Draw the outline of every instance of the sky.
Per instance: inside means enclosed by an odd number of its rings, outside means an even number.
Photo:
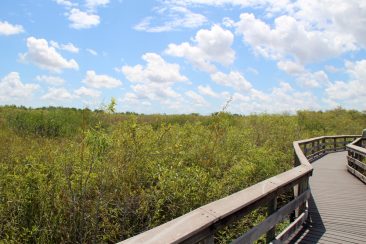
[[[293,113],[299,110],[329,110],[340,106],[347,109],[366,111],[366,1],[354,0],[275,0],[151,0],[147,1],[125,0],[2,0],[0,11],[0,105],[23,105],[29,107],[56,106],[98,109],[109,103],[112,97],[117,99],[117,112],[160,113],[172,114],[191,113],[207,114],[222,110],[226,103],[228,112],[243,114],[264,113]]]

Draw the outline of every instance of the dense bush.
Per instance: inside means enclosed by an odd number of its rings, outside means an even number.
[[[211,116],[185,115],[152,115],[116,114],[57,108],[36,110],[12,107],[1,107],[0,112],[0,215],[0,239],[10,242],[29,243],[60,243],[115,242],[129,237],[181,215],[204,204],[237,191],[292,167],[292,140],[326,134],[359,134],[366,125],[366,115],[359,112],[338,109],[327,112],[316,112],[302,111],[295,115],[265,115],[235,116],[221,112]],[[238,232],[264,217],[259,209],[240,222]],[[233,233],[223,230],[218,238],[221,242],[233,237]]]

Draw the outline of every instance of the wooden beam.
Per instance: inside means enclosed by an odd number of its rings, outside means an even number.
[[[287,204],[270,216],[263,221],[263,222],[256,226],[246,233],[232,242],[234,244],[241,244],[252,243],[265,233],[269,231],[271,229],[278,223],[288,216],[291,212],[305,202],[310,196],[310,190],[307,190],[304,192],[298,197],[293,200]]]

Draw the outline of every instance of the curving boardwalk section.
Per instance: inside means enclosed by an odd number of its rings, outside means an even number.
[[[307,227],[300,231],[293,239],[292,243],[366,243],[366,185],[359,180],[347,171],[346,165],[347,165],[346,152],[338,152],[329,154],[312,163],[314,168],[313,175],[310,179],[310,185],[312,196],[309,200],[309,208],[310,220]]]
[[[213,244],[215,240],[215,234],[221,229],[240,219],[258,208],[267,208],[265,219],[235,239],[232,243],[245,244],[253,243],[262,236],[266,235],[266,243],[366,243],[366,164],[362,161],[366,160],[366,129],[364,136],[350,135],[324,136],[293,142],[294,156],[294,168],[288,170],[228,196],[207,204],[168,222],[123,241],[124,244],[133,243],[198,243]],[[293,198],[279,207],[277,205],[279,196],[287,192],[293,192]],[[276,236],[276,225],[290,217],[291,221],[282,232]]]

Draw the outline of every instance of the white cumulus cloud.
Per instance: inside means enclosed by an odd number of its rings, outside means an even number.
[[[151,83],[172,83],[176,82],[187,81],[188,79],[180,73],[180,67],[178,64],[174,64],[166,62],[161,56],[155,53],[147,53],[142,56],[142,60],[146,61],[146,66],[141,65],[139,64],[135,66],[130,66],[126,65],[119,69],[116,69],[123,73],[130,82]]]
[[[238,91],[247,92],[251,90],[252,89],[252,85],[243,75],[238,72],[234,71],[232,71],[228,74],[226,74],[221,72],[217,72],[211,75],[211,79],[218,84],[226,86],[231,87]]]
[[[240,20],[237,24],[237,33],[242,34],[244,41],[249,44],[253,48],[255,52],[267,58],[281,60],[289,56],[298,62],[303,64],[325,59],[335,57],[347,51],[351,51],[357,49],[348,35],[342,35],[329,31],[324,31],[312,29],[302,22],[297,20],[291,16],[285,15],[278,17],[274,20],[274,26],[273,28],[262,20],[258,19],[251,13],[244,13],[240,15]]]
[[[213,62],[222,64],[227,66],[233,63],[235,58],[235,51],[231,48],[234,38],[233,34],[228,30],[224,29],[218,25],[213,25],[210,30],[206,29],[202,29],[198,31],[194,39],[194,43],[193,45],[187,42],[178,45],[176,44],[169,44],[168,48],[164,51],[168,54],[173,56],[186,58],[187,60],[200,69],[212,73],[216,71],[216,68]]]
[[[164,23],[153,23],[156,18],[151,16],[144,18],[139,24],[135,25],[134,29],[139,31],[154,32],[165,32],[169,31],[178,30],[182,28],[195,28],[200,26],[207,22],[207,18],[201,14],[195,13],[183,6],[172,5],[172,6],[159,8],[155,8],[156,14],[164,20],[157,20]]]
[[[184,99],[179,93],[174,90],[173,85],[179,82],[188,82],[188,78],[180,73],[180,66],[177,64],[167,62],[159,55],[155,53],[147,53],[142,56],[142,58],[146,63],[146,65],[139,64],[134,66],[128,66],[126,65],[118,69],[116,69],[124,74],[128,81],[132,83],[138,83],[131,86],[133,93],[129,93],[128,97],[124,97],[125,101],[140,101],[140,103],[148,103],[150,104],[154,101],[158,101],[161,105],[176,109],[181,108]]]
[[[322,87],[328,84],[329,80],[328,75],[322,70],[317,71],[313,72],[306,70],[304,66],[298,63],[291,61],[280,61],[276,64],[278,68],[284,71],[288,74],[294,76],[299,83],[299,84],[303,86],[303,87],[312,88]]]
[[[15,25],[8,23],[10,22],[4,21],[0,21],[0,35],[4,35],[6,36],[18,34],[24,32],[24,28],[20,25]]]
[[[75,94],[78,96],[86,96],[96,98],[100,96],[101,94],[101,92],[100,91],[82,86],[82,87],[79,88],[74,91],[74,95]]]
[[[192,104],[196,106],[209,106],[209,104],[202,96],[191,90],[185,92],[185,95],[192,100]]]
[[[122,85],[122,82],[119,80],[110,76],[106,75],[97,75],[95,71],[92,70],[88,70],[86,73],[86,77],[82,80],[82,83],[84,83],[89,86],[95,88],[114,88]]]
[[[54,41],[50,41],[50,45],[58,49],[67,51],[73,53],[77,53],[79,52],[79,48],[74,45],[75,44],[70,43],[64,44],[60,44]]]
[[[354,108],[362,110],[366,110],[366,59],[362,59],[364,60],[354,61],[355,62],[347,61],[345,63],[345,67],[346,71],[349,75],[349,79],[346,81],[339,80],[332,82],[326,87],[325,92],[327,96],[326,100],[332,104],[343,105],[348,108]]]
[[[63,6],[68,7],[77,6],[78,4],[73,2],[70,0],[55,0],[56,3]]]
[[[203,95],[212,97],[217,98],[221,95],[219,94],[212,90],[212,89],[209,85],[203,86],[204,85],[199,85],[198,88],[199,93]]]
[[[26,53],[20,54],[20,60],[23,61],[32,63],[43,69],[46,69],[55,72],[59,72],[64,69],[73,69],[78,70],[79,67],[77,62],[73,59],[68,60],[64,58],[56,51],[54,47],[48,45],[47,40],[43,39],[38,39],[34,37],[28,37],[27,42],[28,52]]]
[[[35,84],[24,84],[21,80],[20,76],[18,72],[11,72],[0,80],[0,101],[6,101],[6,102],[19,100],[23,100],[32,96],[35,91],[39,88],[39,85]]]
[[[70,22],[70,27],[76,29],[86,29],[94,27],[100,24],[100,17],[97,15],[92,13],[84,12],[76,8],[72,8],[74,9],[71,9],[68,15],[68,18],[71,23]]]
[[[86,0],[86,3],[85,3],[88,8],[91,9],[95,9],[96,7],[103,6],[107,6],[105,5],[109,4],[109,0]]]
[[[76,97],[69,92],[69,91],[64,88],[56,88],[52,87],[48,89],[47,93],[42,96],[41,97],[42,100],[61,101],[66,101],[71,100],[75,98]]]
[[[63,85],[65,82],[65,80],[60,77],[56,76],[39,75],[37,77],[36,75],[36,80],[48,83],[48,84],[56,86]]]

